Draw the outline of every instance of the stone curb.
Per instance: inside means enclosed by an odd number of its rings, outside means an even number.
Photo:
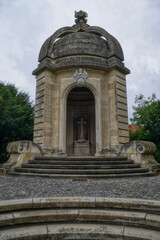
[[[113,239],[120,240],[159,240],[159,231],[134,227],[122,226],[112,225],[90,224],[49,224],[45,225],[44,223],[39,225],[28,226],[26,227],[10,228],[0,231],[1,240],[27,240],[33,240],[56,239],[84,239],[88,239],[104,240],[108,239],[109,240]]]
[[[36,198],[26,199],[8,200],[0,201],[0,212],[4,212],[8,211],[24,209],[39,208],[81,208],[79,207],[86,208],[106,208],[113,209],[111,208],[118,209],[130,209],[135,210],[146,211],[154,213],[160,213],[160,201],[152,200],[133,199],[125,198],[107,198],[85,197],[62,197],[64,198],[58,197],[49,197],[47,198]]]

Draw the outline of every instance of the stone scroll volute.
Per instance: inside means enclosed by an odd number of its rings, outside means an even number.
[[[6,149],[10,156],[7,162],[6,162],[1,165],[0,166],[0,172],[5,173],[10,170],[11,170],[16,167],[20,167],[23,163],[27,162],[28,160],[33,158],[36,156],[42,156],[43,154],[41,149],[38,145],[31,141],[25,140],[21,140],[23,141],[18,141],[12,142],[7,145],[7,149]]]
[[[155,160],[153,155],[156,150],[156,145],[152,142],[146,141],[136,140],[128,143],[123,146],[121,151],[121,155],[128,157],[130,160],[134,160],[136,163],[140,163],[142,167],[147,167],[152,171],[154,171],[158,173],[160,170],[160,164]]]

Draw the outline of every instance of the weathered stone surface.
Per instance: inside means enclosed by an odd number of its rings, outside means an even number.
[[[101,55],[103,56],[106,50],[108,52],[107,57],[117,56],[122,61],[124,60],[123,53],[120,45],[116,39],[109,34],[103,29],[99,27],[91,27],[84,22],[83,25],[83,32],[81,29],[82,26],[77,22],[75,26],[69,27],[65,27],[58,30],[49,38],[46,40],[41,49],[39,56],[39,60],[40,62],[45,58],[49,56],[49,57],[53,58],[57,56],[57,52],[63,53],[63,56],[67,54],[69,52],[71,56],[70,50],[71,51],[76,51],[76,54],[80,53],[81,54],[90,54],[96,52],[94,51],[98,52],[100,47],[102,49],[103,43],[104,45],[104,51],[101,50],[100,57]],[[65,51],[65,45],[69,46],[70,40],[72,44],[74,41],[74,37],[76,37],[75,46],[73,49],[69,48]],[[88,43],[86,49],[85,46],[85,38],[87,38],[87,43],[89,42],[88,40],[90,39],[90,43],[89,45]],[[95,44],[97,40],[99,43],[96,48],[91,47],[93,42],[93,47]],[[82,41],[77,42],[79,41],[82,35],[84,35]],[[64,46],[64,48],[58,48],[59,46],[59,41],[61,46]],[[54,43],[57,38],[61,39],[55,43],[57,44],[54,44]],[[81,51],[77,52],[78,47],[80,47]],[[88,48],[88,44],[90,47],[91,48]],[[82,42],[84,44],[81,46]],[[93,39],[95,40],[93,41],[91,40]],[[103,38],[100,37],[103,36]],[[90,38],[92,35],[91,39]]]
[[[36,93],[40,92],[45,89],[45,83],[42,84],[36,87]]]
[[[138,210],[147,211],[145,212],[149,211],[150,213],[151,209],[153,212],[160,212],[160,206],[159,201],[150,200],[142,199],[136,199],[112,198],[96,198],[96,202],[95,205],[96,207],[105,208],[114,208],[121,209],[119,208],[128,209]]]
[[[126,86],[118,82],[117,83],[117,89],[121,90],[122,91],[126,92]]]
[[[118,116],[123,116],[128,118],[128,115],[127,108],[124,104],[126,110],[118,109],[117,114],[118,112]],[[119,103],[118,106],[119,108]]]
[[[17,239],[15,240],[20,239],[33,240],[42,240],[47,239],[48,235],[48,234],[47,230],[46,225],[42,225],[36,226],[29,226],[14,228],[12,228],[1,230],[0,231],[1,240],[10,240]]]
[[[75,32],[77,33],[72,33],[65,36],[56,42],[54,46],[53,54],[55,59],[58,58],[66,56],[83,54],[88,55],[95,55],[101,57],[107,58],[108,56],[109,51],[108,50],[108,45],[107,41],[106,41],[95,34],[94,33],[80,32]]]
[[[116,76],[117,85],[117,89],[119,85],[118,84],[122,85],[122,86],[126,87],[126,80],[122,78]]]
[[[44,90],[40,90],[42,91],[36,93],[36,99],[37,99],[44,96]]]
[[[19,239],[41,240],[48,239],[89,239],[110,240],[114,239],[121,240],[128,240],[132,239],[137,240],[159,240],[160,214],[160,201],[134,199],[112,198],[75,198],[70,197],[66,198],[41,198],[26,200],[9,201],[1,203],[1,206],[9,206],[4,212],[0,214],[0,226],[2,227],[0,230],[0,239],[4,240]],[[29,205],[33,201],[33,206]]]
[[[125,227],[124,230],[124,240],[131,240],[129,239],[136,240],[150,240],[154,239],[155,240],[159,240],[159,235],[160,237],[159,233],[160,235],[159,231],[155,231],[153,230],[140,228],[140,229],[132,227]]]
[[[42,79],[38,80],[37,79],[36,86],[37,87],[38,87],[44,84],[45,82],[44,83],[45,79],[44,76]]]
[[[14,219],[12,213],[3,213],[1,214],[0,215],[0,227],[2,227],[6,225],[13,225],[14,223]]]
[[[146,216],[146,224],[150,226],[156,227],[160,229],[160,215],[159,215],[148,213]]]
[[[50,224],[48,225],[47,225],[49,236],[53,236],[52,240],[53,238],[54,240],[56,236],[58,239],[62,238],[60,239],[65,238],[66,240],[73,239],[86,239],[91,240],[89,239],[106,240],[114,240],[112,239],[119,240],[123,240],[123,227],[121,226],[114,226],[110,225],[106,226],[107,225],[93,224],[76,224],[68,225],[70,224],[58,225],[54,225]]]
[[[36,100],[36,104],[44,103],[44,96],[41,97],[37,99]]]
[[[7,145],[7,151],[10,155],[9,159],[4,163],[5,164],[0,165],[1,168],[7,171],[12,169],[16,167],[20,167],[22,164],[26,162],[30,159],[36,156],[42,155],[42,150],[39,145],[38,145],[31,141],[25,140],[21,140],[23,141],[18,141],[12,142]]]
[[[125,144],[129,142],[129,136],[120,137],[122,136],[119,137],[119,142],[123,144]]]
[[[136,224],[141,223],[145,224],[145,213],[140,213],[124,211],[119,211],[105,210],[107,211],[101,210],[80,210],[79,213],[79,220],[82,221],[91,221],[96,222],[94,221],[102,222],[100,221],[109,222],[115,222],[120,224],[121,223],[127,222],[131,221],[133,225],[135,222]]]
[[[123,110],[125,110],[126,113],[127,111],[127,115],[128,117],[127,106],[127,105],[123,103],[119,102],[117,104],[118,109],[120,109],[122,113]]]
[[[118,121],[122,123],[127,123],[128,125],[128,118],[127,117],[119,116],[118,117]]]
[[[122,155],[124,155],[128,157],[138,163],[140,163],[143,165],[141,166],[147,167],[151,170],[157,172],[159,172],[160,170],[160,164],[154,159],[153,154],[156,150],[156,146],[153,142],[137,140],[138,141],[132,141],[124,145],[121,150]]]
[[[89,141],[85,141],[85,139],[83,142],[78,140],[74,142],[74,155],[79,156],[85,156],[90,155],[90,150]]]
[[[127,123],[123,123],[119,122],[118,126],[120,130],[121,129],[124,130],[128,130],[128,124]]]
[[[34,141],[38,144],[39,144],[39,145],[43,143],[43,137],[34,137]]]
[[[78,210],[70,210],[72,209],[66,210],[61,210],[57,209],[59,210],[44,210],[42,211],[38,210],[24,211],[18,212],[14,212],[12,217],[14,217],[14,223],[17,224],[43,222],[49,222],[70,221],[74,221],[78,220]]]
[[[38,102],[35,106],[35,111],[40,111],[38,110],[44,109],[44,103],[39,103],[38,105]]]
[[[122,136],[129,137],[129,133],[127,129],[127,131],[125,130],[119,130],[119,135]]]
[[[33,201],[33,208],[46,208],[44,207],[51,208],[57,208],[57,207],[61,208],[72,207],[77,208],[90,207],[95,207],[95,198],[87,197],[82,198],[78,197],[75,197],[74,199],[71,197],[55,198],[51,198],[51,197],[49,198],[34,198]]]
[[[44,109],[42,110],[37,110],[35,113],[35,118],[41,117],[44,116]]]
[[[27,209],[32,208],[32,199],[18,199],[14,200],[10,201],[11,200],[0,201],[0,212],[10,211],[15,209],[19,210],[24,208]]]
[[[119,102],[127,105],[127,99],[119,96],[117,96],[117,101]]]
[[[1,237],[2,240],[20,239],[35,240],[43,240],[48,238],[52,240],[57,239],[57,240],[64,239],[68,240],[73,239],[84,239],[111,240],[115,239],[116,240],[132,240],[130,239],[137,240],[159,240],[159,231],[154,230],[144,229],[133,227],[127,227],[112,225],[90,224],[49,224],[45,225],[41,224],[41,225],[21,227],[15,228],[10,228],[6,230],[0,231]]]
[[[126,94],[127,93],[119,89],[117,89],[117,95],[122,97],[125,98],[127,97]]]

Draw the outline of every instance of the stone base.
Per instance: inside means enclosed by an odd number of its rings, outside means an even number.
[[[74,155],[79,156],[86,156],[90,155],[90,148],[89,141],[85,140],[77,140],[75,141],[74,142]]]

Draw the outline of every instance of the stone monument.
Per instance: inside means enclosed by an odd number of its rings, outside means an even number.
[[[153,154],[156,149],[155,144],[151,142],[139,141],[135,141],[129,142],[128,120],[126,86],[126,75],[130,72],[124,65],[124,58],[122,49],[119,43],[115,38],[102,28],[95,26],[91,26],[87,24],[87,13],[80,11],[75,13],[75,25],[61,28],[51,35],[44,43],[41,48],[39,55],[39,66],[32,72],[36,77],[36,96],[34,126],[34,137],[33,142],[25,140],[9,143],[7,150],[10,155],[8,161],[0,166],[0,174],[4,174],[8,172],[15,174],[12,170],[25,172],[27,167],[31,170],[28,160],[32,159],[35,164],[37,158],[41,159],[45,162],[48,157],[54,160],[53,163],[58,158],[63,160],[74,159],[75,162],[78,157],[84,164],[88,155],[93,162],[102,159],[108,162],[108,157],[127,158],[144,167],[139,171],[154,171],[158,173],[160,170],[160,166],[154,159]],[[101,168],[101,164],[96,165],[97,170],[91,168],[90,173],[97,171],[98,175]],[[39,169],[32,169],[33,172],[43,173],[44,170]],[[77,170],[69,168],[69,174]],[[82,169],[82,177],[85,172],[88,170]],[[104,175],[108,171],[103,169]],[[62,172],[59,168],[57,172]],[[80,164],[79,168],[83,168]],[[122,171],[126,172],[126,168]],[[75,156],[74,158],[69,156]]]
[[[58,30],[44,42],[39,54],[39,66],[33,72],[37,80],[34,131],[34,142],[41,147],[45,155],[51,155],[55,156],[60,155],[66,156],[75,155],[110,156],[119,154],[122,145],[129,141],[128,126],[127,100],[126,91],[126,80],[125,76],[131,72],[123,65],[124,58],[122,48],[117,40],[102,28],[88,25],[87,22],[87,13],[80,11],[75,13],[75,25],[68,27],[64,27]]]

